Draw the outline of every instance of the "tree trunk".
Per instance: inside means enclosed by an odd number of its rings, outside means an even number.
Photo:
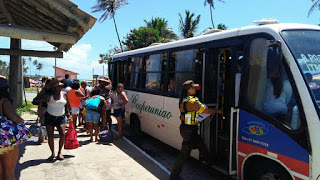
[[[122,53],[123,51],[122,46],[119,36],[116,23],[114,16],[113,17],[114,23],[116,32],[120,46]]]
[[[214,30],[215,28],[213,21],[212,9],[211,5],[210,7],[211,19],[211,20],[213,28]]]

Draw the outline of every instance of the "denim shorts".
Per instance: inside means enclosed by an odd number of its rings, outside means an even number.
[[[86,114],[86,121],[89,122],[98,123],[100,118],[100,113],[98,113],[98,112],[87,109]]]
[[[72,107],[72,115],[77,115],[79,113],[79,109],[81,108],[78,107]]]
[[[57,127],[62,125],[66,123],[66,120],[65,115],[59,116],[54,116],[50,115],[47,111],[44,116],[45,121],[45,125],[49,126],[53,126]]]
[[[120,117],[124,118],[125,108],[124,106],[123,108],[115,109],[114,112],[114,116],[116,117]]]

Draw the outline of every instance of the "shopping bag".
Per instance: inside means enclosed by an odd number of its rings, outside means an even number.
[[[39,118],[37,118],[36,122],[29,127],[29,129],[32,135],[38,137],[42,136],[41,135],[41,132],[42,130],[40,125],[38,125],[39,123]]]
[[[105,130],[100,132],[99,131],[98,137],[99,135],[99,140],[103,142],[111,143],[113,140],[113,136],[111,131],[109,130]]]
[[[65,142],[64,149],[69,149],[69,150],[78,148],[79,147],[79,143],[77,139],[77,133],[75,129],[74,128],[73,122],[74,121],[70,120],[68,130],[65,137]]]

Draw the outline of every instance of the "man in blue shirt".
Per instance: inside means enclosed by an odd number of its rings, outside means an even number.
[[[68,82],[68,83],[71,88],[72,82],[73,81],[69,79],[69,74],[65,74],[65,78]]]

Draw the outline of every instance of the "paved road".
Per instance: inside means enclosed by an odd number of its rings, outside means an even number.
[[[29,91],[31,92],[26,91],[26,97],[27,101],[31,101],[30,102],[34,99],[32,98],[35,98],[37,94],[37,92]],[[24,97],[23,97],[24,99],[26,98]]]
[[[80,144],[79,148],[72,150],[61,150],[65,158],[63,161],[56,160],[52,161],[45,160],[50,156],[50,151],[47,143],[40,144],[36,142],[37,138],[33,137],[23,144],[19,145],[19,159],[15,171],[15,178],[18,180],[33,180],[37,179],[42,180],[89,180],[114,179],[118,180],[126,179],[130,180],[131,179],[169,179],[168,173],[146,156],[124,139],[122,140],[114,140],[113,143],[91,142],[87,133],[83,132],[84,133],[78,133],[78,140]],[[24,114],[23,117],[27,126],[35,122],[37,116],[32,114]],[[58,148],[58,134],[55,130],[55,151],[57,154]]]
[[[171,147],[152,137],[145,134],[140,138],[135,138],[132,136],[130,136],[130,129],[128,125],[124,125],[124,135],[140,148],[161,164],[170,171],[175,160],[178,155],[179,151]],[[182,180],[199,180],[197,179],[206,180],[212,179],[217,180],[232,180],[232,178],[212,168],[208,167],[199,161],[192,158],[190,158],[186,163],[180,176]],[[117,130],[116,124],[114,124],[112,128]]]

